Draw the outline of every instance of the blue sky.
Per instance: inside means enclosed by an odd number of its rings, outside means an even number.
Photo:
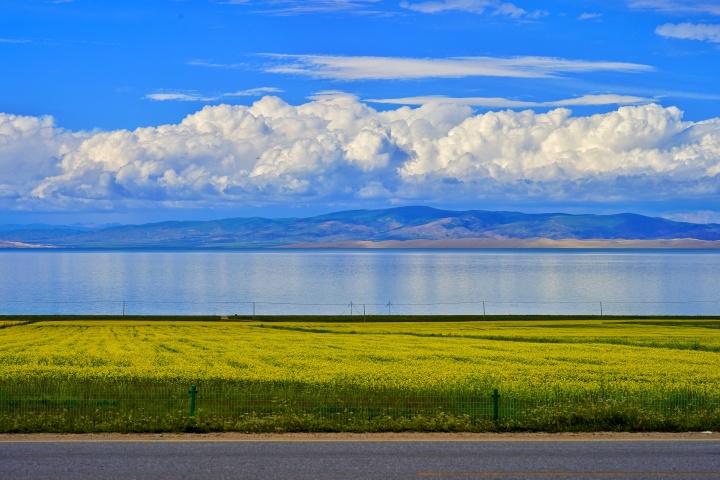
[[[425,204],[439,207],[606,213],[629,211],[686,220],[720,222],[720,87],[720,4],[712,0],[518,1],[471,0],[403,1],[349,0],[104,1],[100,0],[5,0],[0,6],[0,222],[108,223],[255,215],[296,216],[343,209]]]

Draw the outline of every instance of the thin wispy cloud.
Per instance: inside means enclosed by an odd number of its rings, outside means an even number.
[[[341,98],[347,98],[355,101],[360,99],[357,95],[340,90],[322,90],[317,92],[316,92],[306,98],[313,100],[333,100]]]
[[[91,45],[100,46],[119,46],[121,43],[114,43],[98,41],[93,41],[85,39],[76,40],[64,38],[32,37],[27,38],[0,38],[0,43],[17,44],[28,44],[48,46],[58,46],[65,47]]]
[[[679,98],[683,98],[699,100],[707,100],[720,101],[720,94],[716,93],[694,92],[681,91],[673,90],[664,90],[660,91],[651,92],[657,95],[658,98],[665,97]]]
[[[31,43],[31,41],[29,40],[20,39],[16,39],[0,38],[0,43],[22,44]]]
[[[210,101],[216,99],[211,97],[203,97],[199,95],[193,94],[164,93],[156,93],[154,94],[147,94],[144,98],[155,101]]]
[[[187,65],[211,68],[232,69],[237,69],[247,66],[242,63],[236,63],[232,64],[212,62],[200,60],[192,60],[187,63]]]
[[[587,95],[575,98],[551,101],[526,101],[495,97],[462,97],[432,96],[421,96],[385,99],[368,99],[367,102],[372,103],[407,105],[424,105],[430,103],[450,104],[492,108],[512,108],[557,107],[586,106],[613,105],[635,105],[651,103],[657,99],[634,96],[607,94],[600,95]]]
[[[273,87],[260,87],[255,88],[211,95],[203,95],[196,92],[162,92],[144,95],[144,98],[155,101],[175,101],[198,102],[208,102],[217,101],[227,97],[249,97],[253,96],[258,97],[268,94],[284,92],[283,90]]]
[[[578,20],[584,21],[585,20],[597,19],[601,18],[604,14],[596,13],[582,13],[578,18]]]
[[[678,14],[703,14],[720,15],[720,5],[714,0],[629,0],[629,5],[634,8],[643,9],[648,9],[662,12]]]
[[[273,87],[261,87],[257,88],[248,89],[229,93],[222,94],[223,97],[244,96],[261,96],[266,94],[277,93],[282,93],[283,90]]]
[[[715,223],[720,224],[720,212],[709,210],[701,210],[696,212],[684,213],[679,213],[664,215],[663,218],[677,221],[702,224]]]
[[[540,10],[528,11],[512,3],[493,0],[444,0],[440,1],[434,1],[414,2],[404,1],[400,2],[400,7],[406,9],[422,13],[431,14],[450,12],[454,11],[467,12],[477,14],[488,14],[498,16],[504,16],[512,18],[538,18],[547,15],[547,12]]]
[[[253,8],[255,13],[261,13],[275,15],[288,15],[311,14],[334,13],[357,13],[361,14],[378,13],[387,13],[382,11],[374,10],[368,8],[381,2],[378,0],[267,0],[263,1],[255,0],[228,0],[226,1],[216,1],[213,3],[229,5],[241,5]]]
[[[669,23],[657,27],[655,31],[658,35],[669,38],[703,41],[714,43],[720,43],[720,25],[710,24],[701,24],[687,23],[673,24]]]
[[[156,101],[190,101],[194,102],[203,101],[211,101],[216,100],[220,97],[208,97],[193,93],[156,93],[152,94],[145,95],[145,98]]]
[[[438,78],[488,77],[531,78],[550,78],[569,73],[608,71],[631,73],[647,72],[655,70],[652,66],[632,63],[600,61],[570,60],[560,58],[531,56],[506,58],[494,57],[409,58],[393,57],[358,56],[291,55],[279,54],[266,55],[284,63],[266,69],[267,72],[298,75],[337,80],[406,79]]]

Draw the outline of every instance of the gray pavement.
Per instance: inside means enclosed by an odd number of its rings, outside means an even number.
[[[692,440],[548,441],[292,441],[185,441],[181,440],[139,441],[67,441],[0,442],[0,479],[327,479],[409,479],[432,478],[446,479],[611,478],[633,479],[656,478],[720,478],[720,442]]]

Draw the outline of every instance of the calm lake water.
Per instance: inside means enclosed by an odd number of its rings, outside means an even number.
[[[487,314],[600,314],[601,301],[603,314],[720,315],[720,252],[699,251],[404,250],[384,250],[164,251],[0,251],[0,314],[121,314],[124,308],[126,314],[252,314],[254,304],[257,315],[291,313],[362,314],[363,305],[367,314],[482,314],[484,305]]]

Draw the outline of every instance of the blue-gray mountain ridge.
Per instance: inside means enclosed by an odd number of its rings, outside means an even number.
[[[304,218],[233,218],[209,221],[176,221],[89,229],[77,227],[19,226],[0,227],[0,243],[6,246],[29,245],[68,248],[244,248],[275,247],[301,244],[305,246],[338,244],[344,242],[384,242],[399,246],[408,241],[443,241],[463,239],[525,240],[530,239],[571,240],[642,240],[647,241],[681,239],[720,241],[720,224],[695,224],[627,213],[611,215],[577,215],[558,213],[528,214],[515,212],[470,210],[453,211],[416,206],[374,210],[352,210]]]

